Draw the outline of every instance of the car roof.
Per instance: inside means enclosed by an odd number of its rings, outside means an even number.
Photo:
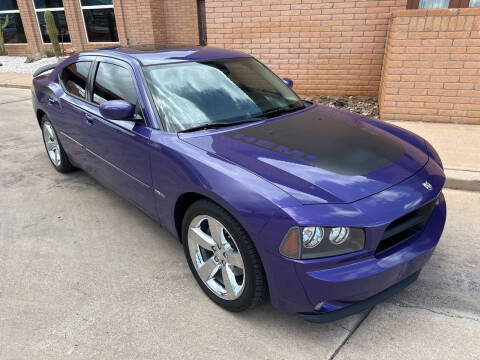
[[[111,56],[119,58],[134,58],[139,61],[142,65],[151,65],[190,61],[203,61],[224,59],[233,58],[246,58],[251,56],[245,53],[227,49],[204,46],[196,46],[153,44],[141,44],[130,46],[115,46],[102,48],[90,51],[82,52],[81,55],[102,55]]]

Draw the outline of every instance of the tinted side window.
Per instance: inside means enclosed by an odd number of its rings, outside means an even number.
[[[65,68],[62,73],[61,79],[67,92],[75,96],[85,99],[86,97],[86,86],[91,62],[78,62],[73,64],[72,64]]]
[[[106,101],[115,100],[124,100],[135,106],[137,103],[137,95],[134,83],[129,71],[121,66],[107,63],[100,63],[97,70],[93,90],[93,103],[100,104]]]

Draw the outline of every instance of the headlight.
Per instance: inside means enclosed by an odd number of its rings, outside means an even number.
[[[302,242],[304,247],[309,248],[313,248],[320,244],[320,243],[323,239],[324,235],[324,229],[321,227],[304,227],[302,233]]]
[[[329,238],[331,243],[336,245],[340,245],[343,243],[347,240],[348,240],[349,236],[350,229],[347,227],[336,227],[331,229]]]
[[[425,140],[425,142],[427,149],[428,154],[430,158],[432,158],[443,170],[443,164],[437,152],[434,148],[429,142]]]
[[[311,227],[292,227],[287,233],[280,246],[280,253],[285,256],[296,259],[304,259],[321,258],[345,254],[361,250],[364,248],[364,243],[365,237],[363,229],[347,227]]]

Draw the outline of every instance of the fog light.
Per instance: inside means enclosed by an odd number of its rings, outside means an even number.
[[[332,227],[329,237],[329,239],[332,244],[339,245],[343,243],[348,239],[350,231],[348,227],[334,227],[333,229]]]
[[[319,303],[314,307],[315,312],[316,311],[320,311],[324,303],[324,301],[323,301]]]

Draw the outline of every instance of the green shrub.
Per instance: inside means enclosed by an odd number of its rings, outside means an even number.
[[[55,57],[56,55],[52,50],[46,49],[44,51],[44,55],[47,57]]]

